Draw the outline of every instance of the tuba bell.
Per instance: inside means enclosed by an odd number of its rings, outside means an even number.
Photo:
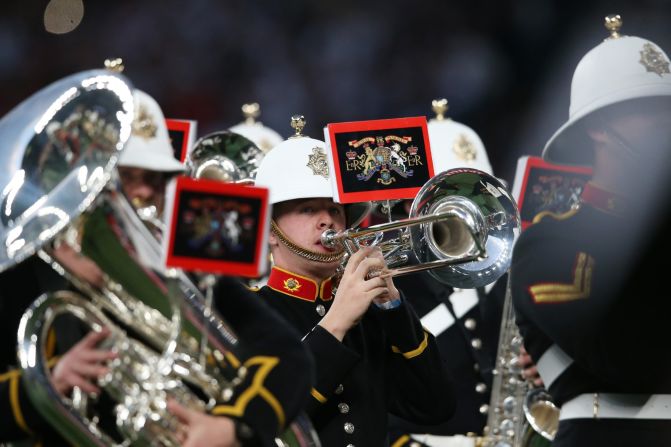
[[[236,133],[224,130],[211,133],[199,139],[194,145],[193,149],[187,157],[186,165],[191,177],[238,183],[253,184],[259,165],[265,153],[250,140]]]
[[[205,409],[229,399],[247,371],[235,361],[241,345],[237,337],[216,313],[206,311],[202,294],[182,271],[164,272],[159,244],[120,191],[114,166],[133,129],[134,105],[132,84],[123,75],[103,70],[92,70],[69,76],[37,92],[0,120],[0,133],[7,149],[2,151],[0,239],[0,272],[36,253],[78,289],[42,295],[30,306],[20,321],[18,354],[29,396],[35,407],[71,444],[89,446],[146,444],[172,446],[180,445],[175,436],[180,423],[166,411],[166,399],[172,398],[190,408]],[[118,358],[109,364],[110,371],[99,383],[105,395],[114,402],[113,408],[104,408],[99,399],[75,391],[71,398],[60,396],[53,386],[44,343],[56,319],[68,317],[96,332],[107,326],[111,333],[101,346],[118,352]],[[95,278],[74,268],[73,260],[86,259]],[[104,419],[115,421],[111,430],[98,423]],[[113,414],[105,419],[96,410],[108,410]]]
[[[331,229],[322,234],[322,244],[331,248],[342,247],[345,251],[341,270],[350,255],[365,245],[380,245],[387,267],[384,272],[376,272],[372,275],[398,276],[425,270],[441,282],[460,288],[473,288],[483,286],[496,280],[506,272],[512,259],[512,246],[520,230],[520,218],[515,202],[500,181],[487,173],[474,169],[461,168],[445,171],[435,176],[423,185],[412,203],[409,218],[360,229],[356,228],[337,232]],[[396,231],[395,237],[387,238],[387,232]]]

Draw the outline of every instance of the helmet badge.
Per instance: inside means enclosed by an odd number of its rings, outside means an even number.
[[[320,175],[328,179],[329,177],[329,169],[325,151],[317,146],[312,149],[312,154],[308,154],[309,160],[306,166],[312,169],[314,175]]]
[[[659,51],[650,43],[645,43],[642,50],[640,52],[641,57],[639,62],[645,67],[647,72],[653,72],[660,76],[665,73],[670,73],[669,64],[670,66],[669,60],[666,59],[663,54]]]
[[[453,150],[456,155],[458,159],[465,161],[474,161],[476,158],[476,151],[474,145],[466,135],[460,134],[458,138],[454,141]]]
[[[157,131],[157,126],[155,123],[153,118],[144,105],[140,104],[137,116],[133,122],[132,127],[132,134],[142,137],[146,139],[155,138]]]

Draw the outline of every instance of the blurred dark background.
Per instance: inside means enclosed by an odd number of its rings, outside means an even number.
[[[286,136],[290,134],[289,117],[297,112],[307,116],[307,134],[323,139],[322,127],[330,122],[424,115],[431,117],[431,99],[446,96],[450,105],[449,116],[474,128],[484,141],[496,174],[512,181],[517,158],[525,154],[539,155],[546,140],[567,119],[571,73],[583,55],[608,35],[602,24],[604,15],[618,12],[624,19],[623,33],[651,39],[671,53],[671,2],[667,0],[608,1],[604,0],[392,1],[188,0],[149,0],[83,1],[84,15],[80,25],[67,34],[52,34],[45,30],[44,16],[48,1],[2,1],[0,20],[0,115],[43,86],[73,72],[102,66],[105,58],[123,57],[129,79],[158,100],[168,118],[198,119],[200,135],[241,122],[240,106],[245,102],[258,101],[262,109],[261,121]],[[67,6],[82,0],[53,0]]]

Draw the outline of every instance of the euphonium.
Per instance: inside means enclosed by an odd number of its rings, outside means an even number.
[[[511,261],[513,243],[520,230],[520,217],[515,203],[501,182],[493,176],[475,169],[461,168],[446,171],[435,176],[423,185],[412,203],[409,218],[360,229],[350,229],[340,232],[328,229],[322,236],[322,243],[328,247],[342,246],[346,252],[341,267],[346,263],[349,256],[364,245],[380,245],[387,264],[384,276],[396,276],[426,270],[439,281],[460,288],[475,288],[491,283],[505,273]],[[385,232],[397,231],[397,237],[385,239]]]
[[[74,445],[128,445],[132,444],[179,445],[175,437],[179,422],[165,411],[168,396],[192,408],[208,408],[216,401],[225,402],[246,372],[230,365],[240,341],[214,312],[206,312],[202,295],[181,271],[163,274],[159,245],[120,191],[114,178],[116,161],[130,135],[134,116],[132,85],[121,74],[95,69],[70,76],[47,87],[30,97],[0,121],[0,134],[6,146],[0,176],[2,183],[0,240],[0,271],[8,268],[36,252],[75,285],[81,293],[63,292],[41,296],[23,316],[19,333],[19,361],[31,386],[26,387],[35,407]],[[66,313],[96,331],[108,326],[112,334],[103,344],[120,355],[109,366],[111,371],[99,382],[106,396],[117,402],[113,410],[117,428],[109,431],[98,423],[98,415],[90,413],[95,400],[74,392],[71,399],[58,395],[51,382],[44,345],[53,321]],[[204,333],[207,344],[206,355],[201,355],[199,339]],[[84,258],[90,268],[86,272],[73,266]]]

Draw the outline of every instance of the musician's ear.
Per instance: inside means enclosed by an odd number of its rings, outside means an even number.
[[[272,251],[275,247],[279,246],[279,240],[274,232],[275,231],[271,231],[269,235],[269,239],[268,239],[271,250]]]

